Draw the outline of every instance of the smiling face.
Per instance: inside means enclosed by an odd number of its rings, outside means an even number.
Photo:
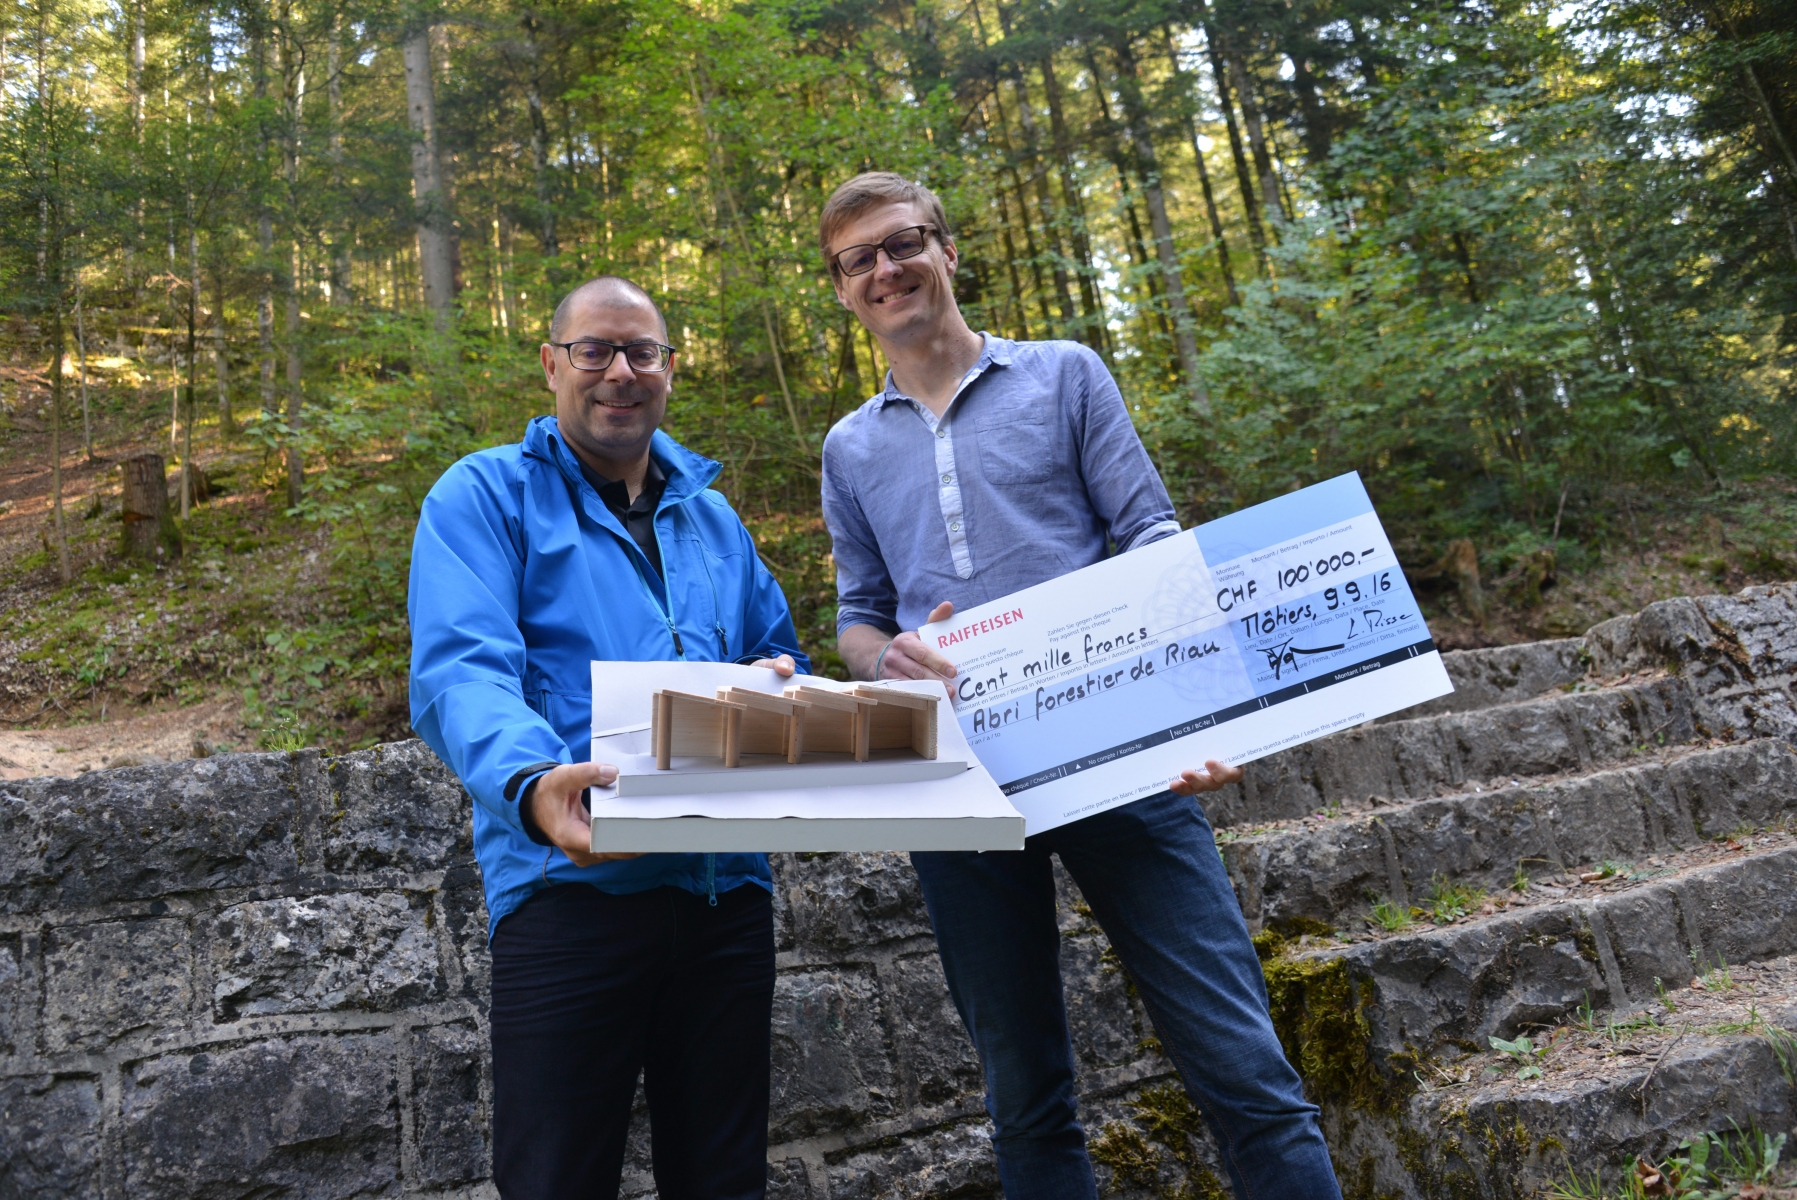
[[[540,352],[547,383],[555,394],[558,423],[564,439],[587,464],[609,478],[623,478],[629,466],[646,456],[651,438],[663,418],[674,370],[673,362],[661,373],[634,372],[623,353],[615,353],[605,371],[582,371],[571,367],[565,350],[545,344]],[[565,315],[565,328],[558,341],[597,339],[621,345],[637,341],[666,342],[661,316],[650,302],[620,289],[592,290],[576,297]]]
[[[886,341],[900,342],[936,334],[958,313],[951,280],[959,258],[952,243],[945,243],[937,230],[927,235],[924,251],[914,257],[893,262],[882,249],[872,270],[856,276],[832,275],[839,300],[876,336]],[[936,224],[920,205],[912,201],[873,206],[846,223],[830,238],[830,255],[856,244],[879,244],[889,235],[912,226]]]

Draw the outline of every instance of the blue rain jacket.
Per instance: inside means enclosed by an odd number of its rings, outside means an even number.
[[[552,416],[531,420],[522,443],[475,453],[458,461],[435,483],[421,508],[411,564],[408,610],[412,629],[411,718],[414,729],[457,775],[474,799],[474,839],[492,929],[539,888],[577,880],[619,894],[670,884],[702,895],[752,882],[772,889],[767,859],[760,854],[660,854],[578,868],[558,849],[535,844],[523,832],[518,803],[503,796],[508,779],[534,763],[590,760],[592,661],[748,661],[787,653],[807,672],[783,591],[760,561],[751,536],[722,495],[708,489],[721,467],[657,431],[650,451],[668,479],[654,519],[664,570],[660,576],[581,473]]]

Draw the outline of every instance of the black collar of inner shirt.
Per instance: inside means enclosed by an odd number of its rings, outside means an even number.
[[[633,502],[629,497],[627,483],[623,480],[609,480],[594,471],[584,463],[580,463],[582,472],[607,506],[622,520],[628,515],[645,515],[653,513],[665,488],[667,477],[651,455],[648,460],[641,489]]]

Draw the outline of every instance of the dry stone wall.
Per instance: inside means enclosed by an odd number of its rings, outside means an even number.
[[[1582,1075],[1550,1058],[1542,1080],[1490,1079],[1482,1039],[1566,1023],[1582,1003],[1613,1017],[1646,1012],[1660,983],[1709,955],[1765,974],[1756,1012],[1797,1027],[1797,710],[1797,588],[1664,603],[1575,639],[1447,656],[1457,695],[1254,765],[1246,781],[1207,802],[1250,926],[1261,932],[1280,1033],[1320,1103],[1349,1195],[1520,1197],[1564,1168],[1661,1148],[1700,1128],[1792,1123],[1791,1069],[1760,1030],[1680,1036],[1656,1059],[1594,1051]],[[468,798],[431,752],[415,741],[333,758],[310,752],[229,756],[0,785],[0,1197],[488,1196],[490,1088],[486,1046],[486,918],[470,844]],[[770,1196],[821,1200],[971,1197],[998,1194],[977,1064],[948,997],[915,878],[903,855],[779,855],[774,862],[779,974],[775,1001]],[[1061,881],[1062,961],[1089,1131],[1106,1188],[1129,1197],[1223,1194],[1215,1148],[1161,1055],[1152,1028],[1075,888]],[[1443,879],[1505,897],[1503,908],[1385,933],[1368,924],[1373,904],[1424,905]],[[653,1194],[640,1105],[624,1192]],[[1582,863],[1665,863],[1611,879],[1578,893]]]

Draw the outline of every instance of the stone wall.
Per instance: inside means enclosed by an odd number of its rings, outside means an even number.
[[[485,910],[471,852],[468,798],[423,744],[412,741],[330,759],[315,752],[236,755],[0,785],[0,1197],[488,1196]],[[775,864],[779,965],[774,1028],[772,1194],[783,1198],[979,1194],[997,1189],[975,1060],[946,992],[916,881],[903,855],[777,856]],[[1064,907],[1065,951],[1077,1044],[1095,1097],[1122,1092],[1167,1071],[1142,1045],[1148,1029],[1119,972],[1103,963],[1105,944],[1071,896]],[[640,1111],[624,1192],[651,1195],[646,1126]]]
[[[1528,1195],[1570,1163],[1587,1171],[1708,1128],[1797,1120],[1792,1063],[1767,1036],[1767,1020],[1797,1024],[1797,588],[1662,603],[1577,639],[1446,656],[1457,696],[1266,760],[1206,803],[1251,928],[1262,931],[1281,1035],[1320,1103],[1349,1195]],[[430,751],[413,741],[330,759],[315,752],[240,755],[0,784],[0,1198],[490,1196],[486,917],[470,846],[470,801]],[[977,1064],[947,995],[915,878],[902,854],[775,856],[777,939],[770,1194],[782,1200],[915,1200],[998,1195]],[[1062,966],[1093,1153],[1104,1186],[1127,1197],[1224,1196],[1214,1145],[1170,1072],[1144,1013],[1075,888],[1061,880]],[[1556,1050],[1533,1082],[1507,1076],[1483,1040],[1582,1019],[1651,1013],[1662,978],[1708,954],[1754,977],[1755,1024],[1706,1016],[1647,1057],[1596,1038],[1584,1061]],[[1374,899],[1408,906],[1450,878],[1489,897],[1485,909],[1383,933],[1370,918]],[[645,1116],[639,1103],[624,1194],[652,1195]]]

